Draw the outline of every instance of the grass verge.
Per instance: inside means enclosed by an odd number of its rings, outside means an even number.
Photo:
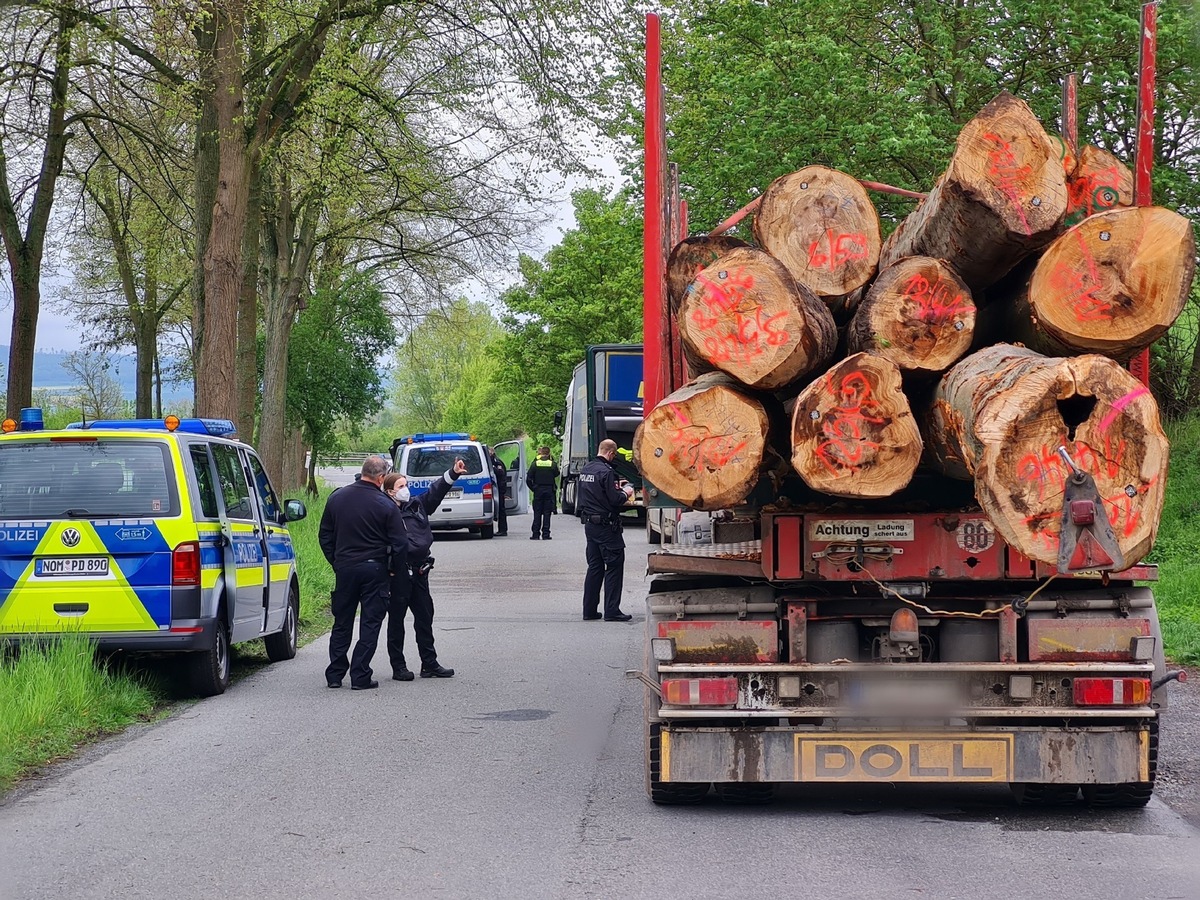
[[[1165,424],[1171,443],[1170,469],[1165,502],[1157,540],[1149,561],[1159,564],[1160,581],[1154,586],[1163,633],[1164,647],[1167,655],[1176,661],[1194,665],[1200,664],[1200,414]]]
[[[41,642],[24,644],[6,657],[0,650],[0,795],[10,789],[21,776],[49,762],[63,757],[89,742],[155,716],[174,698],[167,686],[173,669],[168,662],[114,665],[98,658],[91,643],[80,635],[64,635]],[[295,546],[301,597],[300,643],[304,645],[329,630],[332,620],[329,605],[334,576],[317,543],[319,524],[330,489],[307,501],[308,517],[290,527]],[[254,641],[234,647],[234,678],[241,677],[267,663],[262,641]]]
[[[81,745],[153,716],[163,699],[162,691],[149,676],[129,673],[100,664],[90,641],[82,636],[67,634],[36,644],[28,644],[0,659],[0,794],[8,789],[22,773],[72,752]]]

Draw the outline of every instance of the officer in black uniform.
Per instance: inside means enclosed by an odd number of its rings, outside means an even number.
[[[392,600],[388,614],[387,647],[393,671],[393,681],[413,681],[415,676],[407,667],[404,657],[404,620],[408,610],[412,610],[417,647],[421,662],[421,678],[448,678],[454,676],[454,669],[445,667],[438,662],[432,630],[434,607],[429,587],[429,575],[435,561],[429,554],[434,539],[428,516],[438,508],[452,485],[467,469],[465,462],[460,457],[442,477],[434,481],[426,492],[415,498],[411,497],[405,475],[396,472],[386,477],[383,490],[397,505],[406,534],[407,552],[394,557],[392,561]]]
[[[612,461],[618,452],[615,441],[606,439],[600,443],[597,456],[580,471],[578,486],[578,513],[585,527],[587,570],[584,583],[583,620],[628,621],[633,617],[621,611],[620,606],[623,580],[624,544],[618,513],[633,496],[633,487],[625,482],[618,483]],[[604,611],[602,616],[599,610],[601,582],[604,587]]]
[[[507,470],[504,464],[491,448],[487,448],[496,481],[497,514],[496,531],[496,536],[506,536],[508,531],[507,522],[506,498],[507,486]]]
[[[364,461],[358,481],[335,491],[328,499],[319,528],[319,541],[322,551],[335,573],[335,585],[331,597],[331,608],[334,619],[329,642],[330,662],[326,670],[327,687],[339,689],[348,670],[353,690],[377,689],[370,664],[377,646],[380,629],[387,610],[390,592],[387,560],[390,553],[405,553],[406,545],[399,509],[380,489],[390,464],[381,456],[371,456]],[[347,656],[352,640],[355,614],[362,607],[358,641],[350,661]]]
[[[549,446],[543,446],[538,449],[538,456],[530,466],[526,479],[527,486],[533,491],[533,518],[531,540],[550,540],[551,517],[556,508],[556,481],[560,474],[559,466],[551,457]]]

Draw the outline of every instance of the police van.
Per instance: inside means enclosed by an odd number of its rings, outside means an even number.
[[[5,419],[0,437],[0,639],[8,642],[69,632],[86,634],[104,649],[180,653],[194,692],[202,697],[222,693],[230,682],[230,645],[262,637],[271,661],[290,659],[296,655],[299,620],[299,589],[294,548],[287,524],[305,517],[305,505],[296,499],[280,503],[254,450],[233,438],[234,423],[219,419],[109,420],[45,431],[40,410],[26,409],[18,421]]]
[[[436,530],[466,529],[488,539],[494,536],[498,510],[497,499],[498,493],[497,478],[483,444],[467,433],[423,433],[398,438],[392,442],[391,452],[394,470],[406,476],[411,495],[415,498],[426,492],[433,483],[452,467],[456,458],[463,458],[467,471],[457,479],[438,508],[429,516],[431,527]],[[528,513],[528,493],[525,487],[526,455],[523,441],[497,443],[492,449],[501,459],[514,461],[506,471],[505,507],[508,516]]]

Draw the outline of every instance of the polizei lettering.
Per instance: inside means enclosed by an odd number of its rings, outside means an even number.
[[[42,535],[40,529],[32,529],[11,528],[7,529],[0,529],[0,542],[36,542],[40,540]]]
[[[595,475],[588,473],[581,473],[579,476],[579,481],[584,482],[591,483],[595,483]]]

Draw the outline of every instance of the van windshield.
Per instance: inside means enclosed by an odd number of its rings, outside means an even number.
[[[14,441],[0,443],[0,519],[119,518],[143,518],[173,516],[179,513],[179,498],[169,466],[168,447],[162,442],[107,439],[59,441]]]
[[[440,476],[453,466],[456,458],[462,458],[466,466],[466,475],[477,475],[483,472],[481,454],[475,445],[430,445],[411,447],[408,453],[405,475],[409,477],[428,478]]]

